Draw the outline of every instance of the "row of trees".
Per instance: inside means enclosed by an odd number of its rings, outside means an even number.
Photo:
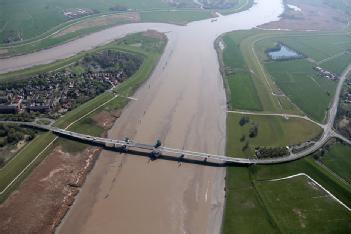
[[[275,147],[277,148],[269,147],[257,147],[256,150],[256,154],[257,158],[261,159],[262,158],[273,158],[285,156],[289,154],[289,150],[285,147]]]

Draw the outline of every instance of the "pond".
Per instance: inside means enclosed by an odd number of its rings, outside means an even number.
[[[276,48],[272,49],[267,52],[268,56],[273,60],[279,60],[294,59],[303,58],[304,56],[286,46],[282,44],[279,44]]]

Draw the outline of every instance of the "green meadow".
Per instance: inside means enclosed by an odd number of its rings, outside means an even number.
[[[323,77],[319,77],[317,73],[313,69],[313,65],[305,59],[296,60],[273,62],[269,62],[265,63],[265,67],[273,80],[290,99],[305,113],[311,118],[320,122],[324,122],[325,114],[329,107],[330,103],[334,96],[337,82],[329,80]]]
[[[276,116],[245,115],[250,121],[243,126],[239,124],[240,120],[244,115],[234,113],[228,113],[227,120],[227,151],[231,156],[238,157],[252,157],[255,151],[255,147],[261,146],[272,147],[282,147],[302,143],[307,141],[317,136],[322,133],[322,129],[310,122],[303,119],[293,118],[285,119],[284,117]],[[258,126],[258,133],[256,137],[252,138],[249,137],[249,131],[254,126]],[[243,147],[248,143],[248,148]]]
[[[351,203],[350,195],[351,191],[351,185],[345,183],[329,173],[325,169],[321,167],[311,158],[307,158],[285,164],[266,166],[238,167],[234,166],[227,169],[226,186],[226,205],[225,209],[222,234],[245,233],[348,233],[351,227],[351,215],[349,211],[338,203],[310,180],[305,177],[298,177],[274,182],[267,180],[276,179],[301,173],[305,173],[314,179],[322,186],[343,202],[350,207]]]
[[[340,144],[342,143],[337,143],[333,145],[332,145],[326,154],[321,157],[320,158],[321,163],[328,168],[334,173],[336,174],[345,180],[349,183],[351,183],[351,146]]]

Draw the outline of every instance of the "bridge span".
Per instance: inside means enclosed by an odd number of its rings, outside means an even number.
[[[0,121],[0,123],[9,124],[14,124],[22,126],[40,129],[53,132],[53,133],[75,139],[89,143],[102,146],[106,148],[115,149],[121,149],[127,151],[130,149],[135,151],[139,151],[148,152],[156,157],[163,154],[178,157],[181,159],[185,158],[190,159],[198,159],[202,160],[206,162],[221,163],[228,163],[245,164],[247,165],[259,163],[257,160],[248,159],[244,158],[237,158],[225,156],[192,151],[178,149],[161,146],[155,148],[155,145],[139,143],[131,140],[122,140],[105,138],[92,136],[71,131],[66,130],[49,125],[44,125],[33,122],[5,121]]]
[[[33,122],[5,121],[0,121],[0,123],[21,125],[22,126],[35,128],[52,132],[59,135],[93,144],[112,149],[119,149],[126,152],[130,149],[130,150],[142,152],[147,152],[156,159],[160,155],[167,155],[177,157],[181,159],[201,160],[205,162],[222,164],[229,163],[248,165],[255,164],[274,164],[293,161],[306,156],[314,152],[327,142],[330,138],[335,136],[332,134],[323,134],[323,135],[319,143],[301,152],[295,154],[290,151],[290,155],[276,158],[258,159],[239,158],[193,151],[179,149],[162,146],[157,146],[149,144],[143,144],[128,139],[122,140],[97,137],[79,133],[55,127],[51,125],[44,125]]]

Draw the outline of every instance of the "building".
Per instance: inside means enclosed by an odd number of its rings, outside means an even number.
[[[16,114],[18,111],[18,106],[16,105],[0,105],[0,114]]]

